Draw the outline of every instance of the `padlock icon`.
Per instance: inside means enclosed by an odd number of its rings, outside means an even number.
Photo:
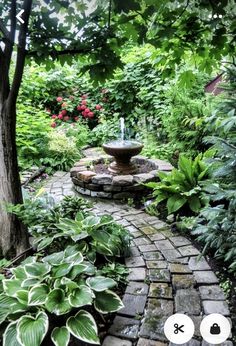
[[[211,326],[210,330],[210,334],[215,335],[219,335],[221,332],[219,325],[216,323],[215,323]]]

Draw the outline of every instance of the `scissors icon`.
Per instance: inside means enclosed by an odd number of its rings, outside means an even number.
[[[177,323],[175,325],[174,323],[175,331],[174,329],[174,334],[178,334],[179,332],[184,333],[184,329],[183,331],[182,327],[183,329],[184,325],[179,326]]]

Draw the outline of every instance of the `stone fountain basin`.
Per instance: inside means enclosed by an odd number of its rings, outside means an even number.
[[[123,159],[126,161],[126,158],[129,159],[134,156],[138,155],[141,151],[143,147],[143,144],[139,142],[135,141],[113,141],[102,145],[105,152],[109,155]]]

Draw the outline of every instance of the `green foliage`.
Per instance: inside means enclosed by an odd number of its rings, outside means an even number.
[[[101,119],[98,125],[90,132],[89,137],[89,144],[92,146],[100,146],[103,144],[115,139],[119,138],[120,134],[120,126],[118,116],[119,115],[115,113],[111,119],[101,118]]]
[[[119,283],[126,284],[127,282],[127,277],[129,273],[129,269],[124,266],[124,265],[117,263],[112,262],[114,263],[109,263],[104,266],[99,270],[99,274],[103,276],[111,278],[115,280]]]
[[[214,251],[216,257],[228,262],[230,270],[236,272],[236,236],[235,232],[236,226],[236,216],[235,212],[236,206],[236,199],[235,195],[236,183],[236,138],[235,95],[236,85],[235,80],[236,74],[235,69],[229,69],[229,83],[227,86],[227,92],[224,97],[217,110],[209,119],[209,127],[214,135],[206,138],[207,142],[213,144],[214,155],[211,161],[211,180],[204,185],[205,192],[210,200],[210,205],[202,210],[197,220],[193,234],[197,235],[199,240],[205,245],[204,251],[211,249]]]
[[[17,109],[17,137],[16,137],[18,153],[19,160],[19,164],[21,168],[27,168],[39,163],[41,157],[44,156],[47,151],[47,146],[49,139],[51,131],[50,126],[50,121],[47,116],[46,112],[41,109],[31,106],[30,101],[25,101],[25,103],[19,103]]]
[[[174,169],[169,173],[160,172],[159,174],[160,182],[150,182],[145,185],[153,189],[154,189],[153,196],[155,199],[155,205],[165,201],[168,209],[168,214],[179,212],[184,207],[189,208],[191,212],[198,213],[200,210],[207,202],[203,194],[203,191],[200,182],[206,179],[208,175],[208,167],[203,163],[201,154],[193,160],[189,159],[182,155],[181,154],[178,164],[178,169]]]

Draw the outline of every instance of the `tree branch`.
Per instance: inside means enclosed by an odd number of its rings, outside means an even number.
[[[0,20],[0,30],[3,34],[5,38],[5,39],[10,40],[10,33],[6,28],[3,22]]]

